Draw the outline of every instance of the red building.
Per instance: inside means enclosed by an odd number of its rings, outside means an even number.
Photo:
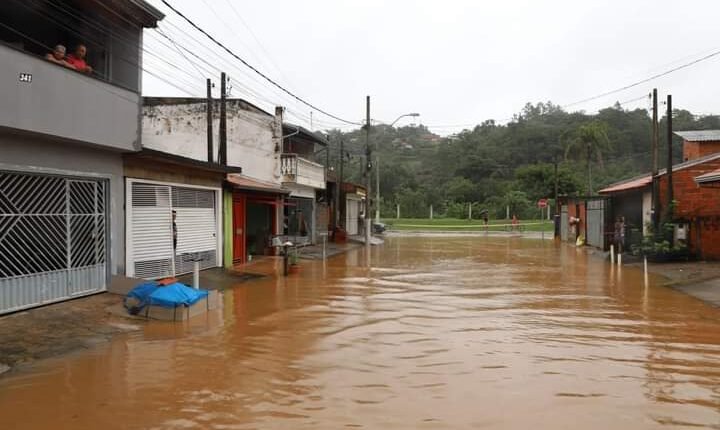
[[[716,260],[720,258],[720,190],[717,185],[720,181],[720,130],[675,132],[675,134],[683,138],[683,162],[672,167],[673,199],[676,203],[673,214],[673,223],[677,225],[675,239],[687,244],[691,252],[699,258]],[[623,216],[627,220],[636,220],[644,223],[648,221],[652,210],[649,197],[651,190],[652,177],[648,174],[640,177],[614,184],[599,192],[610,198],[612,217]],[[665,214],[667,210],[668,175],[666,169],[661,169],[658,175],[661,213]]]

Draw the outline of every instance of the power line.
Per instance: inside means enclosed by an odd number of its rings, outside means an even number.
[[[567,108],[579,104],[588,102],[632,88],[659,78],[707,60],[720,55],[720,49],[704,56],[657,74],[653,75],[649,77],[622,87],[574,102],[561,106],[563,108]]]
[[[166,6],[190,24],[194,28],[202,33],[229,54],[276,87],[307,106],[330,117],[345,123],[358,125],[362,125],[362,124],[346,120],[323,110],[312,104],[306,101],[292,92],[288,90],[250,64],[212,36],[175,8],[166,0],[161,0]]]

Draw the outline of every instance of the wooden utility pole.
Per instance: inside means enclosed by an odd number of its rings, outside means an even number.
[[[219,134],[220,132],[219,154],[219,158],[218,160],[221,165],[227,165],[227,129],[226,98],[227,97],[226,90],[226,76],[225,72],[221,72],[221,92],[220,115]]]
[[[673,138],[672,127],[672,95],[667,95],[667,146],[668,144],[667,160],[667,221],[672,221],[673,215],[672,207],[673,199],[673,189],[672,166],[673,162],[672,143]]]
[[[342,191],[344,178],[344,161],[345,157],[344,152],[344,140],[341,139],[340,144],[340,158],[339,156],[340,164],[339,168],[338,189],[336,200],[337,204],[336,209],[338,219],[338,223],[341,227],[345,228],[345,224],[343,214],[344,216],[345,210],[344,208],[345,204],[343,201],[343,208],[340,207],[341,203],[341,199],[340,199]]]
[[[370,202],[371,196],[371,159],[372,151],[370,147],[370,96],[366,96],[366,167],[365,171],[366,187],[365,228],[365,232],[366,246],[370,246],[371,234],[371,220],[370,216],[371,206]]]
[[[652,164],[652,190],[651,194],[652,198],[652,216],[653,232],[657,233],[658,229],[661,209],[659,190],[659,181],[657,177],[659,169],[659,135],[658,112],[658,106],[657,89],[653,89],[652,98]]]
[[[555,210],[555,214],[559,214],[560,213],[560,209],[558,201],[558,187],[559,189],[558,180],[558,167],[557,152],[554,157],[554,194]]]
[[[206,79],[207,91],[207,155],[209,164],[214,162],[213,135],[213,113],[212,86],[211,79]]]

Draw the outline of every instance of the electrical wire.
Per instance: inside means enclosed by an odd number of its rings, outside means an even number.
[[[174,7],[166,0],[161,0],[163,4],[186,21],[197,30],[202,33],[229,54],[245,65],[247,67],[273,85],[297,100],[309,107],[327,116],[345,123],[358,125],[362,124],[346,120],[338,116],[332,114],[316,106],[293,93],[259,70],[228,48],[182,13]]]
[[[629,89],[681,70],[710,59],[720,55],[720,49],[691,61],[662,72],[613,90],[609,91],[568,104],[561,106],[564,109],[573,106],[591,101]]]

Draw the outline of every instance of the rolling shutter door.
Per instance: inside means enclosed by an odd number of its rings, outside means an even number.
[[[172,187],[172,205],[176,213],[177,232],[178,236],[175,263],[175,274],[190,273],[193,269],[193,264],[196,257],[201,260],[200,265],[202,269],[217,266],[217,216],[215,210],[215,192],[211,190],[187,188],[183,187]]]
[[[131,224],[132,232],[131,241],[134,276],[144,278],[159,278],[173,275],[172,211],[169,186],[156,185],[137,183],[132,183],[132,195]]]

